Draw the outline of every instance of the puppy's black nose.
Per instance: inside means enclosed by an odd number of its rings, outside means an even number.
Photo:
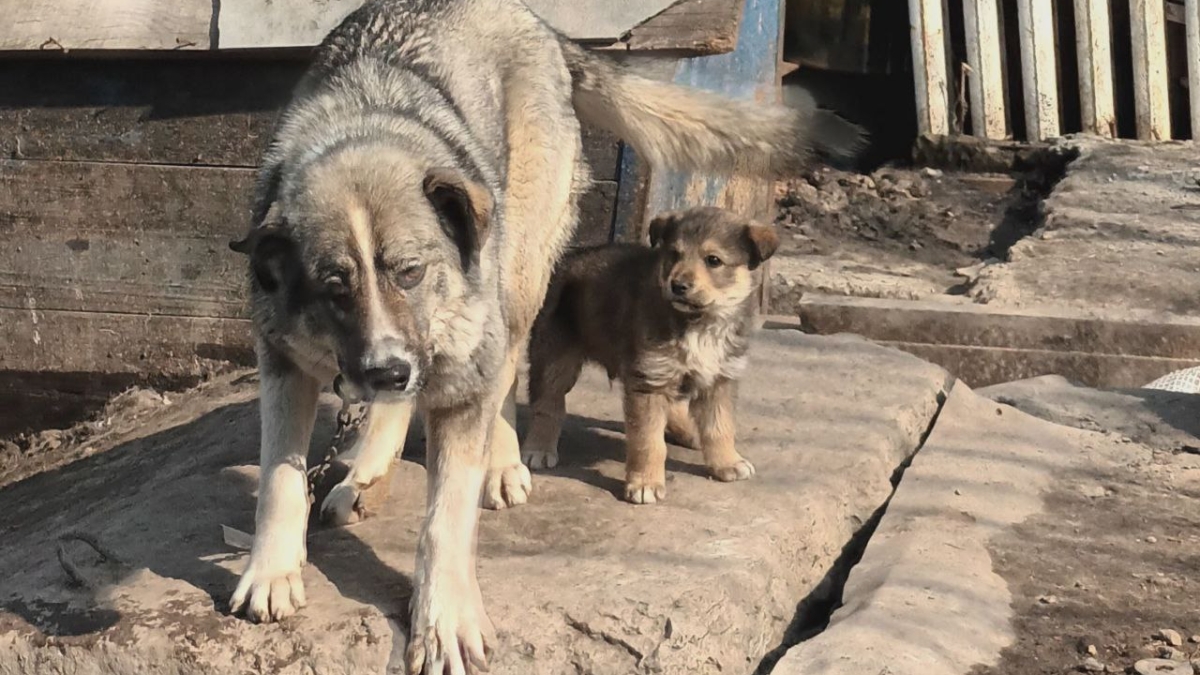
[[[387,361],[383,366],[367,369],[364,374],[367,383],[376,391],[403,391],[407,386],[411,376],[412,368],[408,362],[398,359]]]
[[[670,288],[673,295],[678,296],[683,296],[689,291],[691,286],[688,283],[679,281],[671,281]]]

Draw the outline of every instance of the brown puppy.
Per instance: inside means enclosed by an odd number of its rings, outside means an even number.
[[[662,214],[650,224],[651,246],[613,245],[588,249],[566,256],[555,273],[546,302],[535,324],[530,346],[530,396],[533,418],[522,449],[523,460],[533,468],[550,468],[558,463],[557,447],[565,413],[565,397],[574,385],[585,362],[597,363],[623,382],[627,445],[625,499],[638,504],[652,503],[665,498],[666,433],[702,451],[712,476],[723,481],[744,480],[755,474],[753,465],[734,449],[733,399],[736,380],[744,366],[763,263],[776,251],[779,241],[773,228],[744,220],[721,209],[706,207]]]

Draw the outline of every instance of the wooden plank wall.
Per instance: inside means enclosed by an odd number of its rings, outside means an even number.
[[[246,228],[255,165],[266,146],[274,119],[306,65],[296,60],[185,58],[145,60],[44,58],[6,61],[0,71],[0,245],[0,406],[6,418],[34,428],[65,412],[78,411],[110,392],[102,388],[137,383],[183,385],[229,363],[252,364],[244,293],[245,260],[226,246]],[[611,237],[617,188],[617,141],[608,135],[585,130],[585,150],[597,183],[584,198],[577,244],[601,243]]]

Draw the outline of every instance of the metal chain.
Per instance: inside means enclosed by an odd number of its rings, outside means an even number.
[[[310,468],[307,472],[309,498],[311,502],[314,498],[316,488],[324,478],[330,467],[341,451],[340,446],[344,441],[347,430],[361,421],[362,417],[361,411],[356,415],[351,412],[355,404],[350,398],[341,398],[342,406],[337,415],[335,432],[329,448],[321,462]]]

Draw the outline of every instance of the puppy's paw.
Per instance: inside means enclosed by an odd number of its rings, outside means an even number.
[[[366,516],[365,511],[362,507],[362,492],[357,484],[345,482],[338,484],[333,488],[322,502],[320,516],[323,523],[336,526],[343,526],[358,522]]]
[[[755,474],[756,470],[752,463],[744,458],[739,458],[730,465],[714,466],[709,468],[713,477],[718,480],[724,482],[731,482],[750,479]]]
[[[664,482],[650,482],[640,478],[634,478],[627,481],[625,488],[625,500],[635,504],[653,504],[665,499],[666,492]]]
[[[493,627],[485,612],[476,586],[474,593],[464,587],[468,584],[436,584],[437,591],[418,588],[414,598],[411,623],[411,637],[406,654],[409,675],[465,675],[488,671],[487,660],[495,640]]]
[[[481,507],[489,509],[498,510],[526,503],[532,488],[531,475],[528,468],[523,464],[519,463],[503,467],[493,467],[488,470],[481,497]]]
[[[298,551],[279,556],[280,551],[271,552],[259,550],[252,551],[249,563],[230,601],[230,610],[234,613],[244,612],[250,620],[261,623],[281,620],[294,614],[307,603],[300,569],[305,556],[304,547],[300,546]]]
[[[528,450],[522,450],[522,459],[523,463],[533,470],[546,469],[551,469],[557,466],[559,460],[557,450],[546,450],[530,449]]]

